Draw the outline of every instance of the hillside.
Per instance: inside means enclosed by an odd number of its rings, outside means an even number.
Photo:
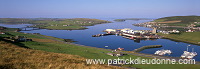
[[[50,52],[41,51],[37,50],[33,50],[19,47],[15,45],[2,41],[0,41],[0,57],[1,55],[0,62],[0,69],[16,69],[14,68],[21,69],[55,69],[83,69],[81,68],[88,69],[121,69],[123,68],[113,66],[101,65],[90,65],[86,64],[85,58],[79,56],[67,54],[54,53]]]
[[[166,38],[178,41],[181,41],[190,43],[198,45],[200,45],[200,35],[199,37],[200,32],[184,32],[180,34],[158,34],[161,35]]]
[[[159,24],[165,24],[169,26],[185,26],[185,27],[190,25],[191,24],[200,25],[200,24],[194,22],[200,22],[200,16],[173,16],[171,17],[166,17],[157,19],[151,22],[155,22]]]

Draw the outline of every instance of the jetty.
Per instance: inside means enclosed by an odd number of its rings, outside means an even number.
[[[150,45],[148,46],[144,46],[137,49],[133,50],[135,52],[139,52],[145,49],[154,48],[159,48],[163,46],[161,45]]]

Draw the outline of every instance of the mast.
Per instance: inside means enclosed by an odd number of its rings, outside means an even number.
[[[192,48],[192,52],[194,52],[194,48]]]

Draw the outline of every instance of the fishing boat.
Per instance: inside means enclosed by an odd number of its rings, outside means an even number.
[[[124,50],[124,48],[120,48],[120,47],[116,50]]]

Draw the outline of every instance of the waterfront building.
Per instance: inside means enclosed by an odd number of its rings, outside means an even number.
[[[157,33],[157,28],[153,28],[152,33],[155,33],[153,34]]]

